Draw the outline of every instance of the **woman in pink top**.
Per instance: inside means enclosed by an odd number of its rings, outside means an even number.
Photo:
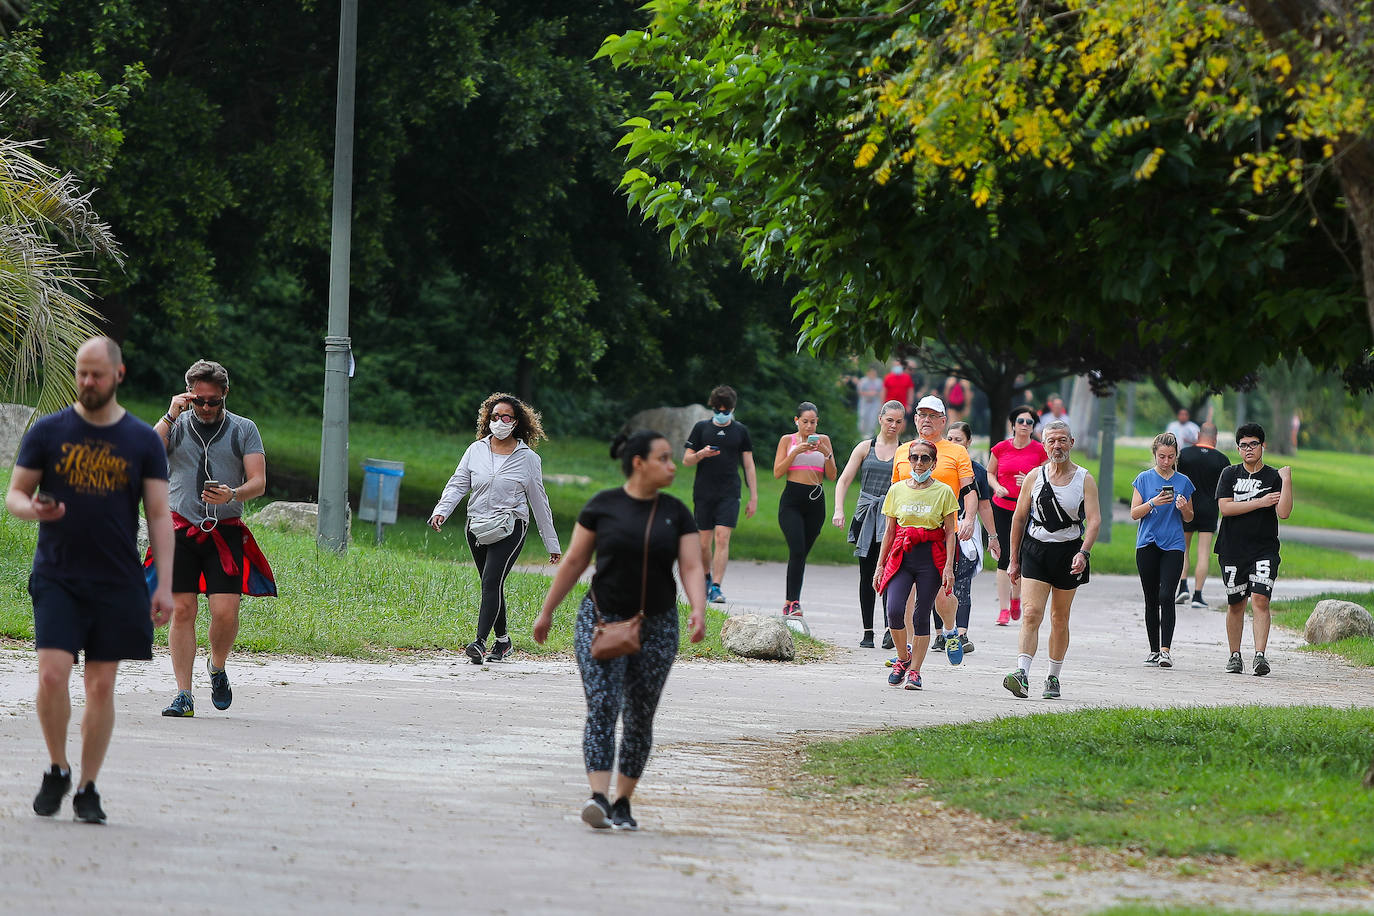
[[[997,586],[1000,607],[997,625],[1006,626],[1011,621],[1020,619],[1020,584],[1010,581],[1007,570],[1011,557],[1011,523],[1021,487],[1028,473],[1048,460],[1043,444],[1031,437],[1037,421],[1035,411],[1027,404],[1012,409],[1009,417],[1013,430],[1012,437],[993,446],[987,466],[987,474],[993,490],[992,510],[999,543],[1004,546],[998,561]]]
[[[800,598],[807,556],[824,525],[826,506],[822,482],[826,479],[835,480],[837,472],[832,445],[829,436],[817,433],[818,411],[815,404],[803,401],[799,406],[795,421],[798,432],[780,437],[775,457],[774,475],[787,481],[779,502],[778,519],[788,547],[789,556],[787,569],[785,603],[782,616],[802,616]]]

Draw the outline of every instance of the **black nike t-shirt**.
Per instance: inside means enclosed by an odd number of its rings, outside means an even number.
[[[644,554],[645,532],[654,501],[633,498],[621,487],[597,493],[584,507],[576,522],[596,534],[596,567],[591,586],[602,615],[613,618],[625,618],[637,613],[644,581]],[[672,567],[678,558],[681,538],[698,531],[691,512],[683,502],[667,494],[660,493],[653,520],[647,571],[647,593],[645,610],[647,614],[675,613],[677,590]]]
[[[1230,466],[1230,461],[1224,453],[1212,447],[1193,445],[1183,449],[1178,453],[1177,470],[1185,475],[1195,486],[1194,504],[1197,510],[1212,513],[1216,513],[1216,491],[1221,473]]]
[[[1240,560],[1280,554],[1277,506],[1270,506],[1239,515],[1222,516],[1215,551],[1217,555]],[[1270,493],[1281,492],[1282,480],[1277,470],[1264,464],[1254,474],[1248,473],[1243,464],[1231,465],[1221,472],[1217,487],[1216,496],[1218,500],[1229,498],[1239,504],[1258,499]]]
[[[718,426],[710,419],[704,419],[694,426],[686,442],[686,447],[695,451],[699,451],[709,445],[720,449],[720,453],[703,459],[696,465],[693,492],[694,496],[701,494],[719,495],[732,493],[738,495],[740,491],[740,478],[738,469],[742,466],[742,453],[754,451],[747,427],[736,420],[725,426]]]

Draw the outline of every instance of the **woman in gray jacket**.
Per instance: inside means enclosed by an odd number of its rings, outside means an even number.
[[[433,511],[428,524],[438,532],[464,496],[469,494],[466,535],[480,577],[481,593],[477,638],[464,650],[474,664],[505,659],[513,649],[508,631],[504,583],[524,544],[531,508],[552,565],[558,563],[562,554],[543,483],[542,463],[532,447],[545,438],[539,413],[512,395],[497,392],[486,399],[478,412],[477,441],[468,447]],[[486,653],[486,639],[494,630],[496,638],[490,654]]]

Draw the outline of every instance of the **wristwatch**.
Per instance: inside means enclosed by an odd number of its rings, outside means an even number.
[[[231,487],[231,491],[230,502],[237,501],[237,488]]]

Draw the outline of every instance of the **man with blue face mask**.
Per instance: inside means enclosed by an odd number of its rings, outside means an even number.
[[[757,483],[752,444],[747,427],[733,418],[738,395],[731,386],[722,385],[712,390],[708,403],[714,416],[696,423],[689,435],[683,459],[683,465],[697,468],[693,487],[694,515],[700,533],[703,561],[706,572],[708,600],[717,604],[725,601],[721,586],[728,560],[730,538],[738,520],[740,505],[739,469],[742,465],[750,496],[745,508],[746,517],[752,518],[757,508]]]

